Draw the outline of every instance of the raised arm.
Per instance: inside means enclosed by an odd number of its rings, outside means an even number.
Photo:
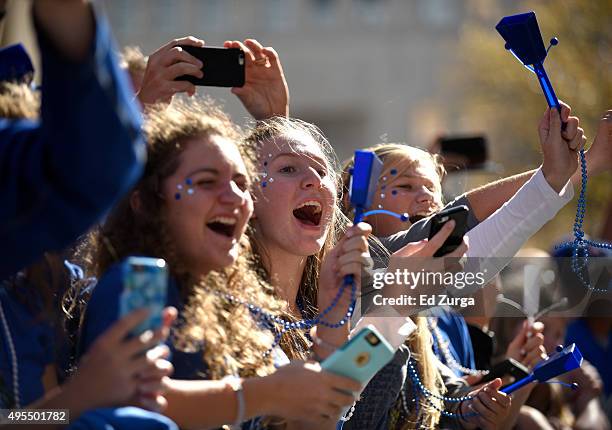
[[[133,103],[126,77],[118,68],[108,27],[104,19],[96,18],[89,3],[81,0],[61,1],[36,1],[33,10],[42,55],[43,71],[43,95],[40,121],[0,120],[0,191],[3,201],[0,212],[0,280],[39,259],[43,252],[63,249],[94,224],[137,179],[141,172],[145,151],[140,132],[140,114]]]
[[[536,173],[537,169],[529,171],[501,179],[469,191],[466,196],[477,219],[481,221],[488,217],[506,202]],[[543,156],[542,172],[547,181],[555,191],[559,192],[566,181],[560,183],[565,174],[559,172],[560,164],[568,154],[557,151],[548,151],[543,147]],[[576,151],[578,146],[583,144],[584,132],[579,126],[579,119],[571,115],[571,108],[566,104],[562,103],[561,120],[568,123],[562,134],[563,139],[572,150]],[[579,183],[580,175],[572,177],[572,184]],[[593,173],[598,173],[603,169],[598,165]]]

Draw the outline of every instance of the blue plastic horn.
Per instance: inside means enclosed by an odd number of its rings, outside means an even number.
[[[575,369],[581,366],[583,357],[575,343],[565,347],[558,347],[558,351],[547,359],[542,361],[535,366],[531,374],[502,389],[502,392],[509,394],[532,382],[536,381],[541,383],[546,382],[553,378]]]
[[[548,104],[552,108],[561,109],[560,105],[543,65],[544,61],[551,46],[557,45],[558,41],[556,38],[551,39],[551,43],[548,49],[545,48],[536,17],[535,12],[531,12],[504,17],[496,26],[497,30],[506,42],[505,47],[527,68],[536,74],[545,96]]]
[[[350,201],[355,210],[354,220],[354,224],[361,222],[363,218],[364,211],[371,206],[377,186],[378,179],[383,169],[383,164],[377,155],[372,152],[357,150],[354,156],[354,165],[351,177],[350,190]]]

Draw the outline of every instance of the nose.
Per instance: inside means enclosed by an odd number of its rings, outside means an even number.
[[[418,190],[416,199],[417,203],[423,203],[430,202],[434,200],[434,196],[433,192],[426,187],[425,186],[421,186]]]
[[[243,191],[234,181],[230,181],[221,191],[219,198],[220,202],[226,204],[236,207],[244,205],[247,201],[248,197],[248,191]]]
[[[322,183],[322,179],[316,170],[312,168],[308,168],[305,173],[301,184],[302,188],[320,188]]]

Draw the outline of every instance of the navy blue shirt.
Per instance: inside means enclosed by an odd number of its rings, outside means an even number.
[[[12,339],[16,355],[18,366],[18,379],[20,406],[23,407],[43,396],[44,390],[42,380],[46,367],[55,363],[55,330],[49,321],[40,317],[41,304],[24,303],[16,297],[14,293],[4,288],[0,288],[0,303],[6,319],[6,326],[0,321],[0,331],[1,335],[0,346],[0,402],[3,408],[15,408],[15,399],[13,393],[13,358],[10,352],[9,343]]]
[[[607,341],[605,344],[595,338],[592,332],[584,319],[577,319],[568,325],[565,338],[565,344],[576,343],[584,358],[592,364],[599,372],[603,382],[605,395],[609,397],[612,393],[612,331],[608,333]]]
[[[145,157],[145,148],[140,129],[141,117],[125,72],[119,70],[109,29],[104,19],[97,19],[95,39],[88,57],[80,63],[66,61],[39,31],[39,41],[43,66],[41,119],[37,121],[0,119],[0,194],[2,201],[0,208],[0,281],[38,260],[44,252],[62,250],[94,224],[137,180],[141,173]]]
[[[446,356],[438,345],[434,345],[434,352],[441,362],[450,368],[459,377],[465,376],[463,372],[454,366],[456,362],[463,367],[471,369],[475,369],[475,356],[468,328],[464,318],[455,311],[437,308],[433,312],[437,320],[438,332],[442,337],[443,342],[448,345],[448,350],[454,362],[449,363]],[[435,337],[434,338],[434,343],[438,343]]]

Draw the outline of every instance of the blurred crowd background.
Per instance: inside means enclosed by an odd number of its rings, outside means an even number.
[[[489,161],[482,169],[450,173],[459,185],[445,191],[448,198],[487,180],[535,167],[539,159],[536,125],[546,105],[536,78],[505,50],[503,41],[494,28],[502,16],[532,10],[536,12],[545,43],[555,35],[561,43],[551,50],[545,65],[558,97],[572,105],[591,143],[600,117],[612,98],[612,1],[420,0],[107,0],[103,3],[120,46],[136,45],[147,55],[172,38],[193,34],[213,46],[221,46],[225,40],[241,40],[252,36],[279,51],[291,92],[291,115],[318,124],[329,138],[341,158],[347,158],[354,149],[385,141],[428,147],[440,136],[484,135],[488,142]],[[612,240],[612,190],[609,173],[589,182],[586,232],[602,239]],[[0,32],[2,46],[24,39],[29,52],[36,53],[36,45],[27,20],[29,0],[9,0],[13,4]],[[545,248],[571,230],[575,208],[573,203],[531,239],[531,243]],[[199,87],[225,103],[227,110],[238,123],[245,123],[247,115],[237,99],[225,89]]]

